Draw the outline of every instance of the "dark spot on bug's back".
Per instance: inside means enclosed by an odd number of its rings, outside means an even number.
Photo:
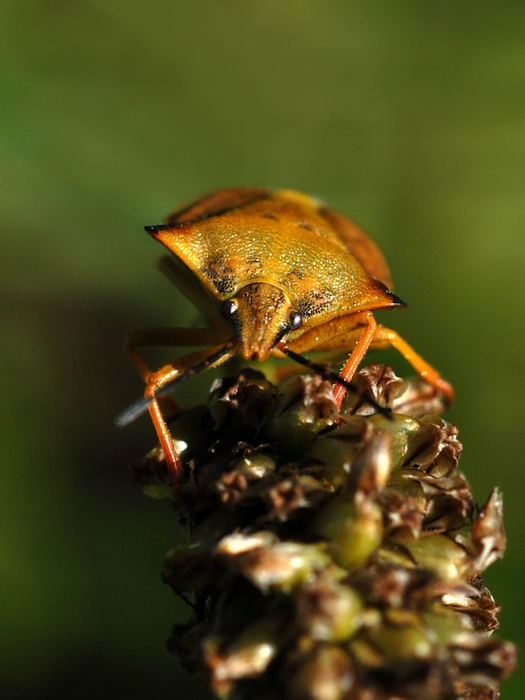
[[[270,212],[264,212],[263,215],[264,218],[275,220],[277,221],[278,219],[278,217]]]
[[[223,296],[228,295],[235,291],[236,287],[234,279],[231,277],[226,277],[226,276],[216,280],[212,280],[218,292]]]
[[[299,312],[304,319],[311,318],[309,317],[313,316],[316,310],[314,304],[309,300],[304,299],[300,300],[298,304]]]
[[[313,227],[309,224],[301,222],[297,225],[301,228],[311,231],[313,230]]]
[[[223,258],[215,258],[208,261],[207,265],[202,268],[203,274],[210,280],[221,295],[228,295],[235,291],[236,287],[236,281],[237,277],[233,269],[224,263]]]
[[[202,270],[206,275],[206,276],[214,282],[220,277],[219,270],[216,268],[212,266],[208,266]]]
[[[334,298],[333,294],[323,290],[314,290],[316,289],[310,291],[309,295],[312,300],[314,300],[318,307],[323,307],[332,302]]]
[[[304,319],[319,314],[328,306],[333,302],[333,295],[320,290],[311,290],[307,295],[298,301],[298,311]]]

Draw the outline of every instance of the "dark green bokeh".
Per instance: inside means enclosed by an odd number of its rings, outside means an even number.
[[[140,394],[141,384],[120,350],[128,327],[190,323],[195,315],[154,268],[160,249],[142,232],[180,202],[226,185],[260,185],[303,189],[356,218],[383,245],[392,268],[398,294],[411,305],[407,311],[382,316],[455,385],[458,403],[448,416],[459,426],[465,449],[462,466],[481,502],[496,483],[505,493],[509,553],[486,577],[502,608],[502,636],[523,643],[525,564],[520,540],[525,524],[522,440],[524,383],[522,282],[525,247],[525,4],[514,2],[268,0],[2,0],[0,7],[2,272],[0,362],[3,392],[2,585],[2,698],[138,698],[207,697],[202,685],[187,677],[162,649],[171,623],[188,612],[159,580],[163,553],[177,541],[174,518],[166,503],[147,500],[133,485],[126,465],[155,444],[154,432],[145,419],[119,433],[112,426],[113,417]],[[518,675],[504,686],[503,698],[521,698],[524,686]],[[401,374],[408,369],[398,355],[384,355]]]

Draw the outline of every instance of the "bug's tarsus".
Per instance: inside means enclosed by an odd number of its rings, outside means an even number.
[[[326,379],[337,383],[343,386],[350,392],[357,395],[376,410],[376,411],[389,418],[393,418],[391,409],[380,404],[367,392],[362,390],[355,384],[344,379],[336,372],[330,369],[328,366],[311,361],[310,359],[286,348],[281,348],[284,353],[294,361],[311,369]]]
[[[147,412],[151,399],[146,399],[143,397],[129,406],[120,414],[114,420],[115,425],[119,428],[123,428],[135,420],[142,415]]]

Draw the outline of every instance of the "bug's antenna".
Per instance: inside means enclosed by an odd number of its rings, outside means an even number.
[[[149,398],[143,397],[131,405],[120,414],[115,420],[115,424],[120,428],[124,427],[132,422],[146,412],[153,400],[166,395],[179,386],[187,381],[191,377],[207,369],[219,360],[231,350],[236,343],[231,339],[214,353],[210,355],[204,360],[185,370],[185,372],[168,382],[157,391],[154,397]]]
[[[335,382],[343,386],[350,392],[357,395],[383,415],[392,420],[392,412],[390,408],[381,405],[366,391],[361,389],[352,382],[345,380],[336,372],[325,365],[313,362],[308,358],[292,351],[286,348],[279,348],[292,360],[313,370],[325,379]]]

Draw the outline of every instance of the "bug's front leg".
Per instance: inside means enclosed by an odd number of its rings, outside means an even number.
[[[135,329],[128,332],[124,348],[125,352],[134,366],[146,383],[153,372],[145,362],[138,351],[142,348],[177,347],[194,347],[215,345],[222,340],[227,340],[230,334],[229,329],[203,328],[159,328]]]
[[[136,329],[129,331],[125,343],[124,350],[135,368],[147,385],[154,373],[141,356],[139,349],[144,348],[177,347],[194,347],[215,345],[222,340],[227,340],[229,334],[223,329],[159,328],[148,328],[146,329]],[[163,396],[162,401],[163,407],[174,414],[180,412],[180,405],[170,396]]]
[[[179,454],[176,451],[172,437],[159,405],[156,394],[162,386],[181,374],[174,365],[169,365],[162,368],[158,371],[150,375],[144,394],[145,398],[151,400],[148,410],[164,454],[170,479],[175,484],[181,480],[183,475],[183,469]]]
[[[350,356],[346,362],[340,373],[341,377],[347,381],[351,381],[361,362],[371,344],[377,329],[377,324],[372,314],[366,315],[366,324],[363,332]],[[345,386],[341,384],[334,385],[334,398],[339,409],[340,409],[346,390]]]
[[[348,388],[345,383],[350,383],[352,379],[375,336],[377,324],[371,312],[365,311],[335,318],[319,327],[315,327],[289,343],[289,349],[295,352],[300,353],[311,351],[333,351],[350,350],[350,356],[339,374],[344,383],[335,383],[334,388],[334,398],[339,409]]]
[[[162,449],[164,453],[170,479],[174,485],[179,483],[183,476],[183,466],[179,455],[175,448],[173,439],[159,405],[159,399],[158,394],[171,383],[218,365],[224,362],[234,355],[239,348],[236,339],[224,344],[186,355],[173,362],[166,365],[149,376],[144,395],[149,404],[148,409]]]

